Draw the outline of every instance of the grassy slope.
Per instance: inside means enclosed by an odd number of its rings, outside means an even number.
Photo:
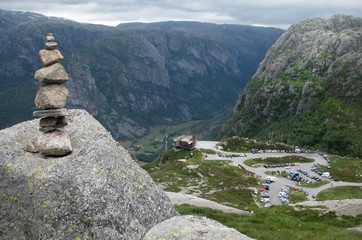
[[[191,151],[184,150],[176,153],[172,150],[168,150],[154,162],[142,166],[151,176],[156,183],[166,183],[166,191],[180,192],[182,188],[189,188],[196,187],[196,190],[188,190],[189,194],[195,191],[200,192],[200,196],[221,203],[228,203],[228,205],[245,210],[256,206],[253,199],[253,191],[245,188],[256,186],[260,183],[256,178],[247,176],[245,172],[234,166],[230,166],[228,161],[205,161],[201,152],[197,150]],[[186,162],[176,161],[179,159],[186,159]],[[194,170],[192,166],[198,166]]]
[[[339,186],[341,187],[336,187],[327,189],[319,193],[317,199],[318,201],[333,200],[353,199],[362,199],[362,187],[354,186]]]
[[[244,164],[248,165],[246,166],[251,166],[254,164],[263,164],[270,165],[277,164],[296,163],[303,163],[314,162],[314,160],[310,158],[306,158],[301,156],[286,156],[284,157],[272,157],[264,159],[260,158],[251,159],[244,161]]]
[[[232,214],[227,214],[219,211],[206,208],[202,208],[186,205],[181,206],[176,206],[176,210],[182,215],[189,215],[189,214],[205,216],[215,220],[229,227],[234,228],[250,237],[258,239],[269,240],[284,239],[288,240],[292,239],[327,240],[333,239],[344,240],[355,240],[360,239],[361,233],[345,230],[348,228],[358,226],[362,224],[362,217],[346,217],[338,218],[332,213],[323,216],[319,216],[320,211],[312,210],[295,211],[292,207],[284,205],[268,209],[262,208],[255,210],[255,215],[251,216]]]

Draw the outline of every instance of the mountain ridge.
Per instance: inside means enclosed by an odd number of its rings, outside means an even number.
[[[283,31],[279,29],[266,29],[244,26],[223,26],[201,23],[190,23],[182,31],[174,30],[139,29],[124,25],[113,27],[99,25],[83,24],[68,20],[44,18],[40,17],[30,21],[20,13],[11,13],[12,18],[20,14],[20,20],[14,21],[12,26],[0,24],[0,42],[4,43],[0,48],[0,83],[2,90],[0,96],[5,100],[0,106],[0,111],[10,113],[0,117],[0,129],[30,118],[34,108],[32,102],[38,85],[33,80],[34,71],[41,67],[36,52],[43,48],[44,36],[49,32],[53,33],[65,58],[62,63],[70,75],[70,80],[66,85],[70,92],[67,104],[67,108],[84,108],[97,118],[112,134],[117,139],[133,139],[147,134],[151,126],[173,125],[192,119],[209,119],[216,115],[228,113],[240,91],[254,72],[258,64],[267,50]],[[159,23],[170,29],[174,29],[185,23]],[[13,111],[16,105],[20,111]],[[225,34],[225,27],[229,33]],[[141,26],[153,26],[145,24]]]
[[[240,95],[234,110],[233,118],[226,124],[219,136],[226,136],[237,135],[247,137],[254,137],[266,140],[274,140],[309,147],[313,147],[328,151],[332,153],[353,156],[362,156],[362,147],[359,140],[362,133],[361,120],[361,84],[362,46],[361,42],[362,30],[362,19],[350,16],[336,15],[327,20],[317,18],[298,22],[292,25],[278,40],[267,53],[254,76],[245,89]]]

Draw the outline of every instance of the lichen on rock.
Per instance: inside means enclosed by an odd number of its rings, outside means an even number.
[[[63,128],[70,136],[73,148],[72,154],[61,157],[46,157],[42,155],[30,153],[23,150],[28,140],[33,139],[42,133],[37,130],[38,119],[21,123],[0,131],[0,198],[0,227],[1,239],[55,239],[121,239],[142,239],[149,229],[155,225],[178,214],[173,207],[167,196],[158,188],[149,175],[134,162],[127,151],[115,141],[102,125],[84,110],[69,110],[69,125]]]

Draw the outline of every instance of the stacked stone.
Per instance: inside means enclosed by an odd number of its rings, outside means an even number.
[[[64,108],[69,92],[62,84],[68,81],[69,77],[65,69],[59,62],[64,59],[64,58],[57,48],[57,44],[53,35],[50,32],[46,38],[45,49],[39,50],[39,55],[41,62],[44,67],[36,71],[34,78],[43,85],[40,85],[34,102],[36,106],[40,111],[35,111],[33,114],[34,117],[41,117],[39,124],[40,126],[40,131],[44,133],[39,137],[36,143],[37,151],[46,156],[62,156],[71,152],[72,150],[71,142],[69,136],[61,129],[68,124],[66,119],[67,113],[67,109]]]

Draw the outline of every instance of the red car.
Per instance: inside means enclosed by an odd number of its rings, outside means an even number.
[[[267,190],[263,188],[259,190],[262,191],[260,192],[265,191]]]

